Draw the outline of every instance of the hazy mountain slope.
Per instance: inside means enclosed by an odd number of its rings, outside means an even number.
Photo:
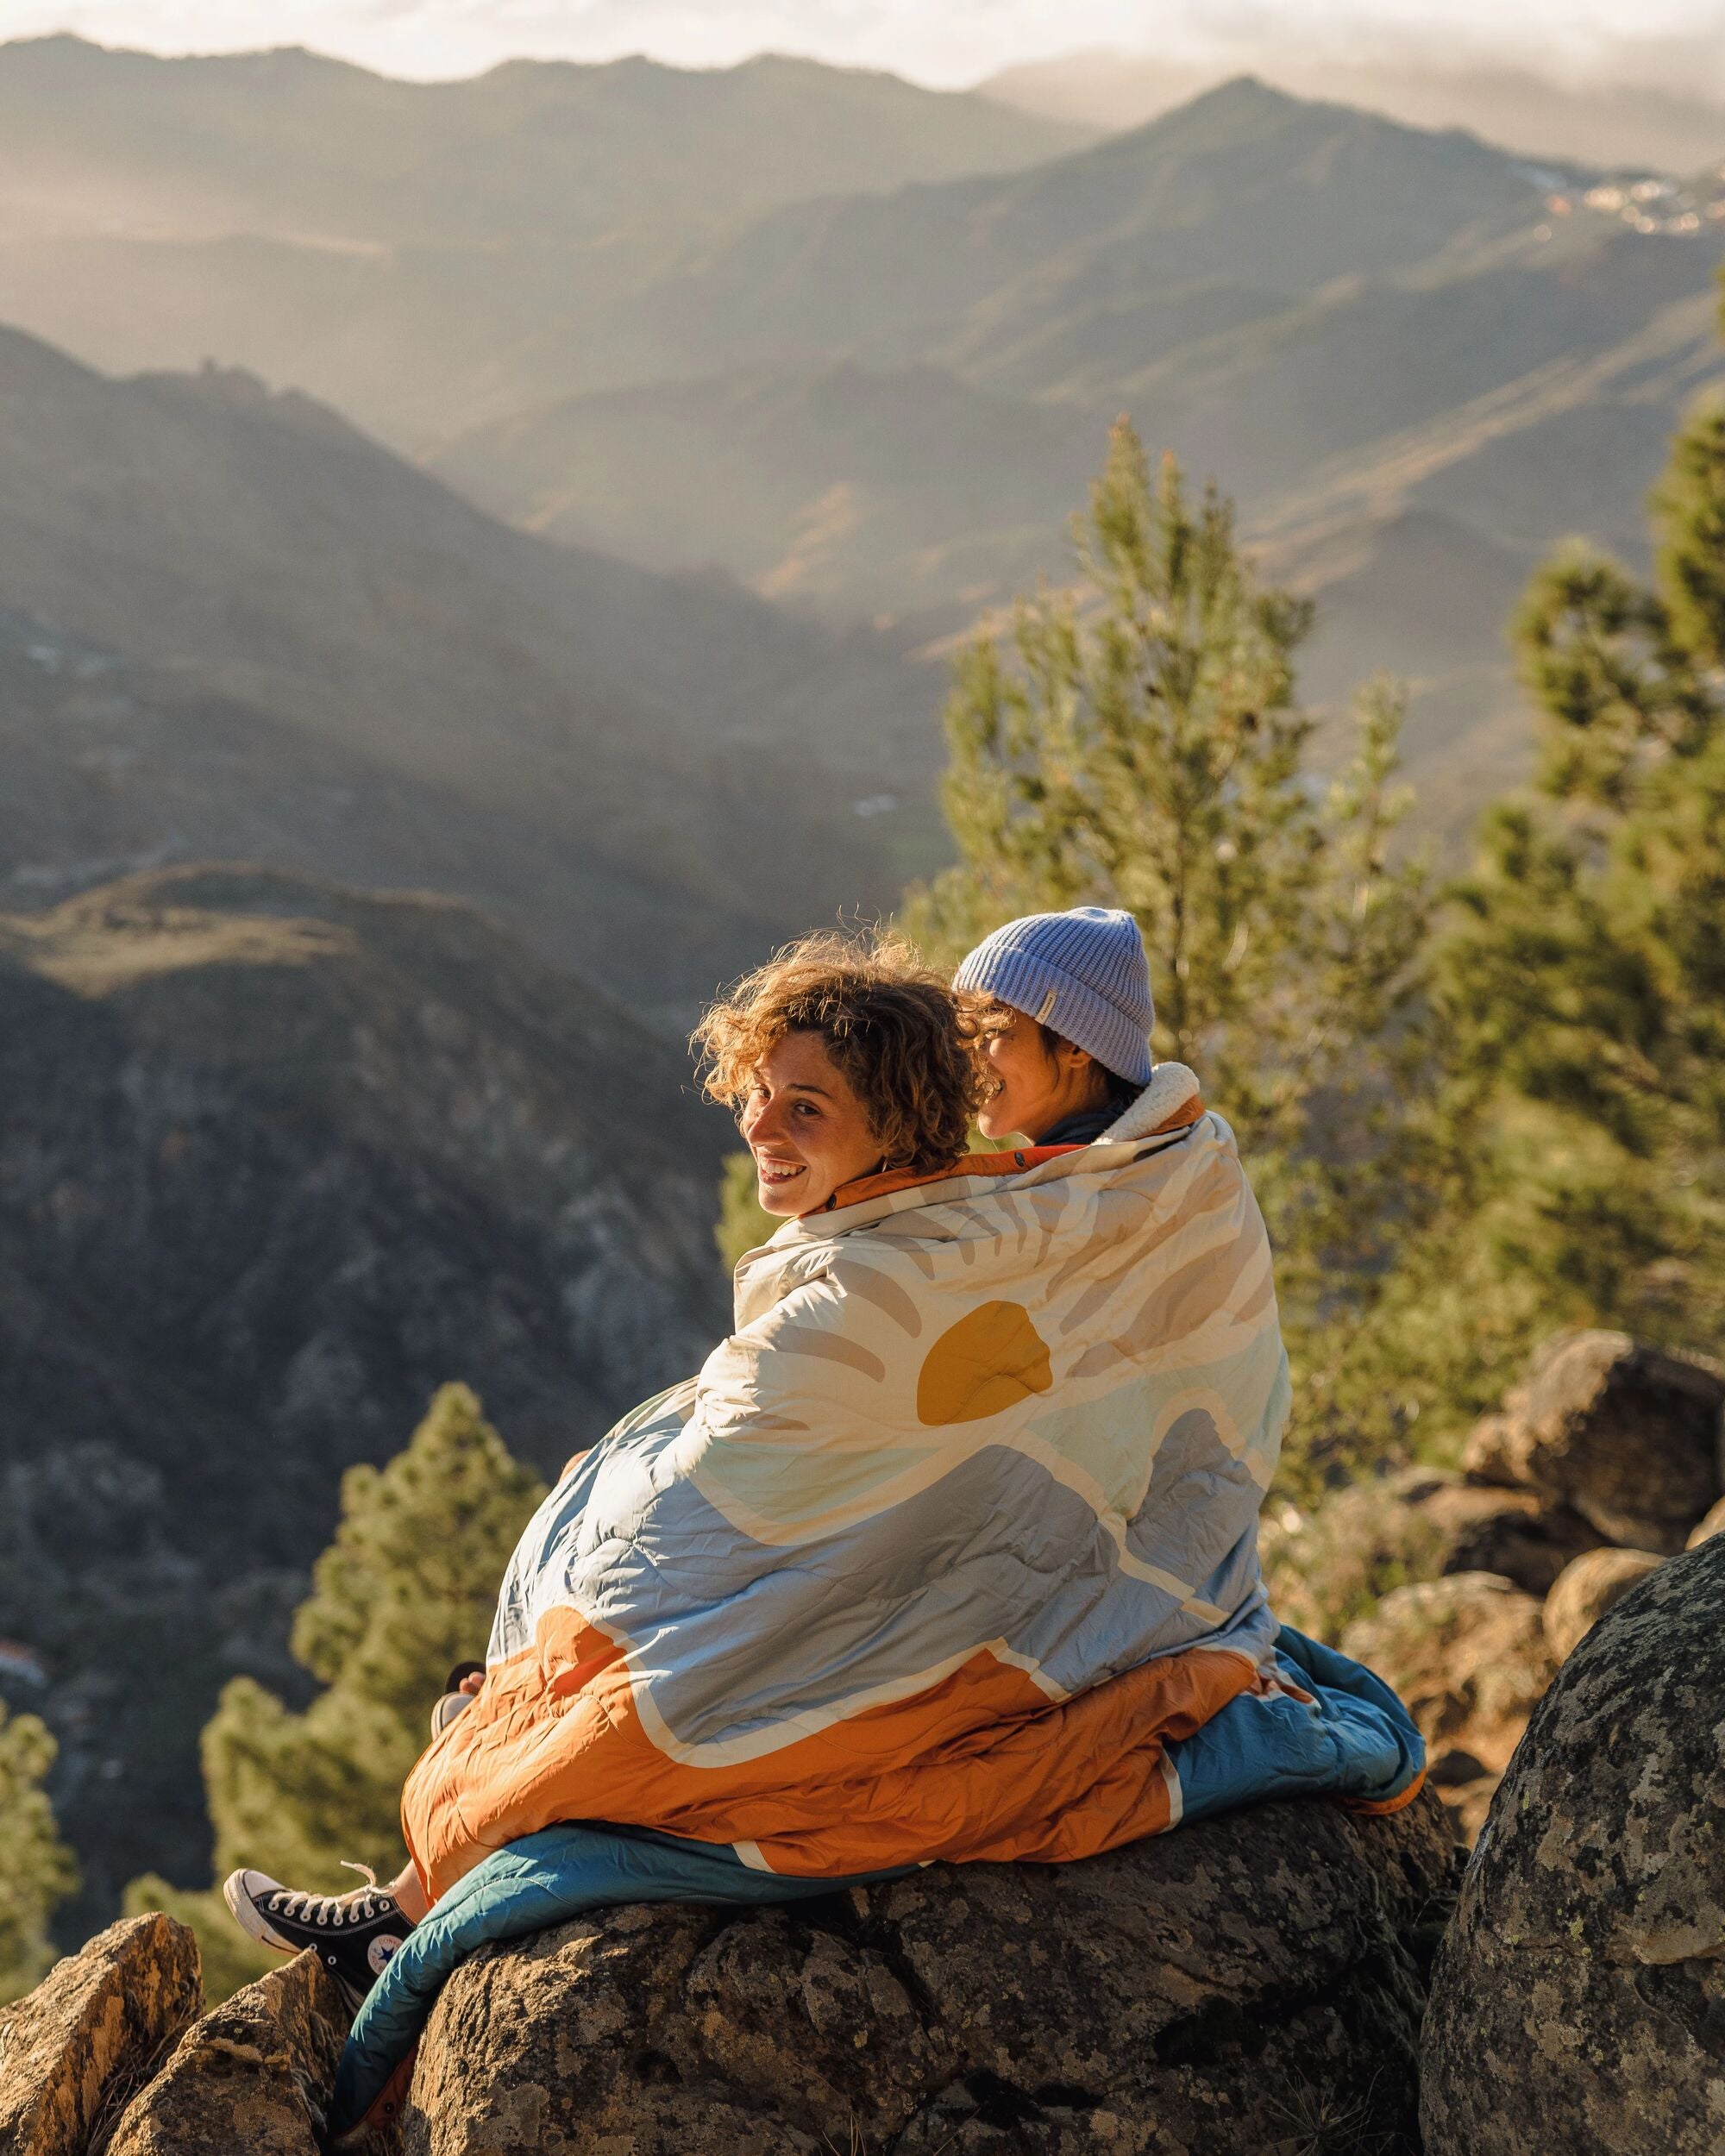
[[[710,981],[745,963],[803,917],[745,921],[699,905],[664,880],[651,854],[628,863],[547,823],[482,806],[204,685],[188,670],[151,667],[25,614],[0,616],[0,906],[41,906],[124,872],[232,855],[368,885],[460,892],[511,922],[542,950],[570,966],[586,962],[674,1032],[687,1022],[692,1000]]]
[[[1672,432],[1697,395],[1725,393],[1725,354],[1718,344],[1716,295],[1709,289],[1662,308],[1617,343],[1553,361],[1450,411],[1322,467],[1259,520],[1251,535],[1269,564],[1318,600],[1320,628],[1302,675],[1311,694],[1334,698],[1369,664],[1383,664],[1412,679],[1416,689],[1408,749],[1421,787],[1421,820],[1458,835],[1483,801],[1523,773],[1529,746],[1524,705],[1512,679],[1505,624],[1531,570],[1565,536],[1582,535],[1639,566],[1645,548],[1644,499],[1665,467]]]
[[[902,609],[922,594],[944,602],[1000,586],[1061,552],[1060,510],[1077,500],[1102,451],[1104,430],[1086,414],[973,389],[945,370],[872,371],[850,364],[781,373],[758,369],[692,383],[656,384],[567,401],[459,437],[430,467],[477,500],[536,531],[669,567],[719,562],[764,594],[856,618]]]
[[[761,587],[854,613],[945,611],[948,621],[1063,560],[1063,528],[1095,464],[1106,421],[1127,408],[1153,448],[1170,447],[1258,511],[1332,459],[1468,401],[1548,361],[1607,345],[1709,275],[1708,241],[1646,242],[1606,215],[1578,211],[1555,239],[1537,175],[1463,137],[1421,135],[1331,107],[1307,107],[1249,82],[1233,85],[1138,135],[1013,179],[799,208],[766,218],[660,297],[687,313],[689,352],[761,348],[776,359],[696,383],[665,382],[550,405],[461,437],[435,458],[436,468],[510,517],[660,564],[715,558]],[[785,366],[785,352],[848,342],[848,357]]]
[[[668,224],[687,231],[817,193],[867,191],[1030,164],[1070,147],[1090,131],[1013,112],[987,98],[923,90],[899,78],[768,55],[725,70],[680,70],[637,57],[601,66],[521,60],[462,82],[408,84],[294,47],[217,57],[162,59],[58,36],[0,46],[0,202],[44,210],[53,220],[210,238],[235,232],[367,245],[493,246],[508,239],[577,239]]]
[[[381,437],[402,447],[559,395],[667,371],[656,334],[627,311],[635,297],[699,236],[786,201],[1019,167],[1088,138],[972,97],[926,91],[896,78],[768,56],[725,71],[680,71],[637,59],[605,66],[514,62],[471,81],[430,85],[395,82],[298,50],[171,61],[59,37],[0,46],[0,315],[110,371],[194,367],[210,355],[329,399]]]
[[[1460,815],[1519,754],[1521,711],[1507,668],[1502,626],[1534,561],[1569,530],[1635,544],[1634,514],[1689,395],[1724,374],[1712,329],[1724,186],[1711,181],[1642,207],[1527,167],[1461,137],[1421,135],[1239,84],[1135,135],[1012,179],[775,213],[705,266],[701,316],[777,348],[850,335],[850,358],[568,404],[455,442],[438,466],[505,513],[658,561],[681,560],[693,534],[674,504],[693,486],[699,542],[739,573],[842,612],[897,611],[950,626],[1065,561],[1062,537],[1114,411],[1128,410],[1147,442],[1232,492],[1271,567],[1318,599],[1322,625],[1305,672],[1308,694],[1330,704],[1379,664],[1414,681],[1410,756],[1433,774],[1465,734],[1477,788],[1433,813]],[[844,381],[856,423],[835,411],[805,446],[806,383]],[[1264,283],[1265,245],[1302,222],[1314,231],[1279,257],[1317,282]],[[1322,274],[1384,254],[1402,183],[1416,258]],[[897,317],[872,282],[892,255],[904,296]],[[1213,274],[1187,279],[1198,234]],[[1127,165],[1144,185],[1130,198],[1119,184]]]
[[[1243,78],[1133,133],[1019,175],[905,189],[892,196],[799,204],[762,218],[737,237],[714,245],[699,266],[664,281],[651,303],[668,344],[684,343],[709,365],[846,354],[885,364],[953,354],[974,309],[988,306],[991,344],[1070,306],[1069,280],[1088,271],[1114,304],[1195,280],[1220,279],[1298,297],[1338,275],[1377,273],[1425,257],[1472,228],[1523,217],[1539,199],[1536,183],[1516,161],[1465,136],[1425,135],[1339,107],[1303,103]]]
[[[615,381],[656,362],[656,352],[617,310],[676,258],[676,245],[663,237],[560,247],[526,241],[486,248],[392,248],[377,252],[240,234],[220,238],[0,231],[0,320],[9,321],[107,372],[189,368],[213,356],[332,402],[381,440],[411,450],[453,425],[476,423],[575,385]]]
[[[312,742],[311,771],[336,751],[441,808],[442,846],[456,846],[452,811],[469,817],[468,868],[446,883],[497,895],[496,825],[523,832],[529,871],[510,911],[544,943],[645,1005],[687,1000],[775,937],[841,906],[889,903],[900,877],[888,824],[851,816],[850,801],[888,789],[909,749],[931,740],[933,687],[866,635],[836,640],[715,581],[672,582],[503,527],[303,398],[268,395],[246,376],[109,380],[16,334],[0,334],[0,601],[210,695],[259,709]],[[790,805],[761,790],[760,755],[797,757],[805,780]],[[285,814],[275,858],[327,863]],[[628,899],[643,885],[658,895],[643,914]],[[617,899],[602,911],[584,901],[610,884]]]
[[[1710,234],[1643,237],[1596,217],[1575,232],[1574,251],[1527,242],[1472,269],[1460,263],[1446,273],[1342,280],[1299,307],[1177,352],[1112,386],[1152,433],[1258,503],[1306,479],[1328,461],[1419,424],[1446,425],[1446,416],[1549,365],[1575,362],[1615,346],[1672,304],[1710,298],[1719,248]]]
[[[1689,95],[1628,80],[1578,86],[1506,68],[1454,68],[1434,64],[1429,50],[1411,49],[1399,60],[1382,52],[1372,62],[1349,64],[1276,42],[1260,21],[1252,65],[1265,79],[1295,94],[1355,104],[1413,125],[1429,128],[1461,127],[1521,153],[1600,164],[1637,166],[1664,171],[1690,171],[1725,155],[1725,106],[1699,81]],[[1010,67],[982,82],[978,91],[1026,113],[1113,131],[1139,126],[1211,86],[1224,71],[1123,52],[1092,51]]]
[[[1536,196],[1522,225],[1382,276],[1337,278],[1314,295],[1283,303],[1239,286],[1174,286],[1166,304],[1073,312],[1057,339],[988,342],[988,305],[944,339],[977,355],[963,367],[750,371],[697,385],[668,384],[554,406],[458,439],[435,467],[511,518],[662,564],[713,558],[762,587],[853,614],[935,612],[953,621],[1064,561],[1063,519],[1080,502],[1113,413],[1129,411],[1153,450],[1168,448],[1234,492],[1251,524],[1273,527],[1358,471],[1366,496],[1342,521],[1396,513],[1402,498],[1379,472],[1405,436],[1453,472],[1442,511],[1490,537],[1507,518],[1515,554],[1537,554],[1570,528],[1612,531],[1659,469],[1660,442],[1690,391],[1687,377],[1642,390],[1638,418],[1561,477],[1472,447],[1484,415],[1505,439],[1541,418],[1549,396],[1615,404],[1616,353],[1670,317],[1704,380],[1713,377],[1710,320],[1717,245],[1711,230],[1639,235],[1612,215],[1581,210],[1559,220]],[[1496,626],[1465,641],[1457,664],[1498,663]],[[1237,305],[1245,319],[1205,335],[1209,315]],[[1499,592],[1499,617],[1515,600],[1514,582]]]
[[[85,1866],[85,1920],[99,1920],[129,1874],[157,1865],[191,1881],[206,1858],[195,1732],[235,1667],[279,1674],[288,1610],[334,1523],[342,1469],[398,1450],[436,1384],[458,1376],[475,1384],[514,1447],[549,1473],[636,1398],[694,1367],[725,1320],[709,1231],[722,1118],[693,1105],[685,1058],[463,906],[426,899],[367,897],[300,879],[226,867],[130,879],[34,916],[0,916],[0,1094],[9,1105],[0,1163],[0,1355],[9,1375],[0,1432],[0,1632],[39,1650],[54,1676],[47,1710],[66,1747],[57,1796]]]

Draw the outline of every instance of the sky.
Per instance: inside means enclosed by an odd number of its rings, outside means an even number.
[[[300,43],[398,75],[428,78],[474,73],[511,55],[601,60],[636,51],[686,66],[725,66],[761,50],[797,53],[838,64],[887,68],[939,86],[967,85],[1013,63],[1100,46],[1249,67],[1253,47],[1300,40],[1353,59],[1393,57],[1414,47],[1446,61],[1515,64],[1581,79],[1615,78],[1695,89],[1697,69],[1725,87],[1725,0],[0,0],[0,38],[68,29],[104,43],[177,53]]]

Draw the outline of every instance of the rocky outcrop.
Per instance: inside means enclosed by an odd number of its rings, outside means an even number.
[[[1436,1969],[1424,2039],[1424,2127],[1427,2156],[1715,2156],[1725,2140],[1725,1811],[1722,1811],[1721,1703],[1725,1698],[1725,1537],[1649,1573],[1578,1645],[1537,1711],[1496,1800]]]
[[[117,1922],[92,1940],[78,1956],[62,1960],[33,1991],[0,2011],[0,2156],[84,2156],[93,2136],[102,2133],[200,2009],[201,1993],[197,1945],[188,1928],[158,1913]]]
[[[1470,1841],[1483,1824],[1500,1775],[1558,1664],[1612,1602],[1669,1555],[1725,1529],[1725,1367],[1702,1355],[1674,1356],[1615,1332],[1588,1332],[1556,1337],[1535,1357],[1527,1378],[1470,1433],[1463,1456],[1464,1476],[1419,1466],[1374,1477],[1330,1497],[1312,1514],[1267,1512],[1259,1542],[1274,1604],[1288,1621],[1334,1641],[1376,1668],[1408,1699],[1429,1744],[1431,1779]]]
[[[1477,1481],[1526,1487],[1550,1503],[1571,1507],[1610,1542],[1669,1555],[1683,1549],[1691,1526],[1722,1495],[1722,1417],[1725,1417],[1725,1371],[1702,1360],[1669,1355],[1618,1332],[1596,1331],[1559,1337],[1539,1357],[1527,1381],[1506,1397],[1503,1412],[1478,1425],[1464,1455],[1464,1467]]]
[[[187,1927],[157,1911],[118,1923],[60,1964],[36,1990],[0,2013],[0,2156],[321,2156],[331,2090],[352,2015],[345,1994],[310,1952],[277,1967],[204,2015],[198,1946]],[[346,2145],[358,2156],[395,2156],[392,2140],[363,2133]]]
[[[351,2017],[345,1996],[313,1954],[307,1952],[235,1994],[187,2031],[160,2071],[125,2109],[105,2156],[318,2156],[331,2087]]]
[[[1427,1744],[1429,1775],[1471,1840],[1533,1711],[1555,1674],[1556,1664],[1545,1635],[1541,1602],[1497,1576],[1471,1572],[1399,1588],[1344,1633],[1343,1651],[1366,1663],[1396,1689],[1409,1708]]]
[[[1601,1541],[1596,1531],[1568,1507],[1547,1505],[1532,1490],[1485,1488],[1427,1470],[1414,1470],[1406,1501],[1415,1520],[1427,1523],[1438,1539],[1440,1576],[1478,1571],[1509,1578],[1515,1586],[1536,1596],[1546,1594],[1565,1565]]]
[[[614,2150],[649,2156],[811,2156],[827,2150],[1138,2156],[1201,2147],[1210,2156],[1309,2147],[1324,2121],[1352,2120],[1365,2147],[1410,2151],[1422,1962],[1448,1902],[1455,1852],[1440,1808],[1425,1796],[1396,1816],[1364,1819],[1327,1801],[1264,1806],[1078,1864],[932,1867],[904,1880],[781,1910],[625,1909],[599,1914],[474,1958],[449,1982],[423,2039],[402,2137],[419,2156]]]
[[[1541,1614],[1546,1637],[1558,1662],[1565,1660],[1595,1623],[1665,1559],[1648,1551],[1605,1547],[1585,1554],[1565,1569],[1547,1597]]]

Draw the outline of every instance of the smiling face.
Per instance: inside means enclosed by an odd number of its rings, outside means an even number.
[[[977,1117],[981,1130],[991,1140],[1021,1134],[1035,1144],[1068,1116],[1106,1105],[1110,1091],[1108,1074],[1088,1052],[1063,1039],[1051,1046],[1039,1026],[1025,1014],[997,1008],[986,1037],[985,1050],[988,1073],[999,1089],[983,1104]]]
[[[758,1202],[768,1213],[787,1217],[813,1211],[843,1185],[869,1174],[882,1165],[881,1148],[860,1099],[817,1033],[794,1031],[781,1037],[756,1065],[753,1084],[742,1106],[738,1125],[756,1161]]]

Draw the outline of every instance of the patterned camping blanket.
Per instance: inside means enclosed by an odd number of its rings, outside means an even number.
[[[484,1690],[419,1762],[403,1800],[407,1841],[435,1901],[490,1852],[560,1821],[595,1819],[730,1846],[746,1866],[785,1876],[837,1877],[942,1858],[1076,1858],[1164,1828],[1181,1801],[1167,1749],[1261,1680],[1276,1633],[1258,1571],[1256,1518],[1276,1463],[1289,1395],[1265,1232],[1226,1122],[1202,1109],[1190,1071],[1168,1064],[1105,1140],[1086,1147],[972,1156],[938,1178],[886,1177],[849,1193],[844,1206],[788,1223],[737,1269],[735,1328],[693,1379],[644,1405],[568,1470],[525,1532],[502,1588]]]
[[[400,2108],[418,2035],[448,1974],[482,1945],[514,1940],[610,1905],[666,1902],[748,1906],[797,1900],[866,1882],[790,1877],[750,1868],[730,1846],[686,1840],[649,1829],[570,1823],[547,1828],[493,1853],[467,1873],[411,1934],[363,2005],[340,2064],[329,2126],[339,2135],[377,2108],[376,2124]],[[1392,1811],[1416,1794],[1424,1752],[1416,1727],[1394,1693],[1362,1666],[1284,1626],[1258,1681],[1188,1738],[1170,1739],[1164,1755],[1180,1820],[1198,1821],[1257,1800],[1337,1795],[1361,1811]]]

